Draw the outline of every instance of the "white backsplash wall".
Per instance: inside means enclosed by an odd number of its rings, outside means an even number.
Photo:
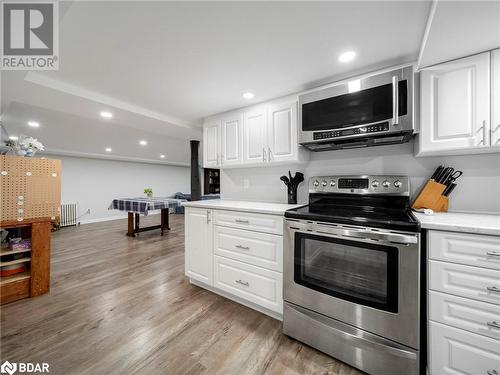
[[[311,159],[307,164],[272,167],[229,169],[221,170],[221,194],[223,199],[230,199],[287,203],[286,188],[279,177],[291,170],[292,174],[296,171],[304,172],[306,181],[299,186],[298,199],[299,203],[307,202],[307,186],[306,182],[310,177],[319,175],[370,174],[406,175],[410,176],[412,191],[412,198],[418,192],[424,181],[429,178],[438,165],[443,164],[463,171],[464,175],[457,181],[458,185],[450,196],[450,210],[454,211],[485,212],[500,213],[500,154],[415,158],[413,154],[413,141],[405,144],[358,149],[311,153]]]

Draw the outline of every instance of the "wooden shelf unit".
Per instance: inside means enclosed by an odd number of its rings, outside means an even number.
[[[48,292],[50,287],[50,242],[52,222],[51,218],[38,218],[34,219],[26,219],[21,222],[15,221],[0,221],[0,228],[5,229],[21,228],[24,237],[30,236],[31,240],[31,249],[9,251],[3,248],[0,253],[0,266],[4,266],[21,263],[26,263],[30,266],[28,270],[20,273],[4,277],[0,277],[0,303],[3,304],[24,298],[37,296]],[[23,258],[15,260],[4,261],[5,257],[17,253],[27,253]]]

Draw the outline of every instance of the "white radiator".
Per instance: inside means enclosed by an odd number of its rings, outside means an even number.
[[[77,203],[66,203],[61,205],[60,226],[63,227],[77,225]]]

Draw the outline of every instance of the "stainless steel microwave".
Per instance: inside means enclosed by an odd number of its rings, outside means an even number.
[[[313,151],[323,151],[339,149],[365,147],[407,142],[412,136],[414,131],[413,120],[413,66],[408,66],[387,72],[363,77],[359,79],[354,78],[342,84],[307,93],[299,96],[299,143]]]

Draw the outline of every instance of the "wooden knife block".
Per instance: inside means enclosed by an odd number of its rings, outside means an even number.
[[[414,202],[412,208],[416,209],[420,209],[425,208],[431,209],[436,212],[447,212],[449,202],[448,197],[443,196],[442,194],[446,188],[446,185],[441,184],[431,180],[429,180],[424,187]]]

